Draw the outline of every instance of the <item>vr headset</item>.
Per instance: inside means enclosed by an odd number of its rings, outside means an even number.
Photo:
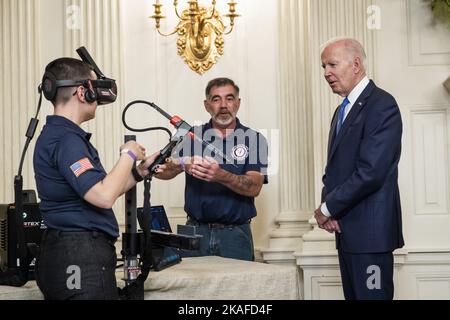
[[[40,89],[43,93],[46,99],[52,101],[56,98],[58,88],[83,86],[85,89],[85,96],[86,102],[91,103],[96,102],[101,105],[112,103],[117,99],[117,86],[114,79],[107,78],[100,70],[90,55],[85,47],[81,47],[76,50],[78,54],[84,62],[91,66],[98,79],[96,80],[87,79],[83,80],[57,80],[55,75],[49,70],[51,65],[47,66]]]

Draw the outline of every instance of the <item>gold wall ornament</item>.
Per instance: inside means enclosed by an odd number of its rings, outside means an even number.
[[[231,0],[228,4],[229,8],[229,12],[224,16],[230,19],[230,27],[226,27],[216,7],[216,0],[212,0],[211,7],[200,6],[197,0],[193,0],[187,1],[189,7],[183,11],[180,16],[178,9],[178,1],[174,0],[173,4],[175,13],[180,21],[172,32],[167,34],[162,33],[160,29],[160,20],[166,17],[162,15],[162,4],[157,0],[154,5],[155,14],[149,18],[155,19],[157,32],[164,36],[169,36],[178,33],[177,45],[178,53],[184,60],[191,69],[201,75],[212,67],[224,53],[224,43],[223,36],[231,33],[234,27],[234,18],[241,16],[236,13],[236,2]]]

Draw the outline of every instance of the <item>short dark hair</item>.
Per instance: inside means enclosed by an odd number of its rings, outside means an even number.
[[[229,85],[233,86],[238,96],[239,96],[239,88],[234,82],[234,81],[228,78],[216,78],[208,82],[205,92],[205,95],[207,99],[210,98],[210,92],[213,87],[222,87],[228,85]]]
[[[67,57],[59,58],[49,63],[46,68],[46,72],[50,72],[55,76],[56,80],[76,80],[74,81],[90,79],[93,68],[88,64],[80,60]],[[55,106],[62,103],[67,103],[73,95],[73,88],[69,87],[61,87],[63,88],[58,88],[55,97],[51,102]],[[44,87],[45,83],[42,84]]]

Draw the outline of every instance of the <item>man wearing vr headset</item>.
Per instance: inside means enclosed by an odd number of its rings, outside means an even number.
[[[117,199],[136,184],[136,180],[148,174],[147,167],[151,164],[158,153],[149,157],[145,157],[145,149],[134,141],[129,141],[120,147],[120,157],[112,170],[108,173],[104,170],[96,150],[89,140],[91,136],[80,127],[82,123],[94,118],[98,104],[107,104],[115,101],[117,90],[113,79],[97,79],[97,69],[80,60],[69,58],[61,58],[49,63],[42,81],[42,90],[46,98],[54,104],[54,114],[49,116],[36,143],[34,154],[34,167],[37,190],[41,200],[40,209],[47,229],[44,233],[36,265],[36,277],[39,288],[43,292],[45,299],[117,299],[118,295],[115,273],[117,258],[114,244],[119,234],[119,228],[112,207]],[[145,160],[133,170],[133,166],[136,160]]]

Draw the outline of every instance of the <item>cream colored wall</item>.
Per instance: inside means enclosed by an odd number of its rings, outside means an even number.
[[[377,80],[397,98],[402,114],[404,124],[403,147],[402,159],[400,163],[400,185],[405,225],[405,241],[409,250],[435,250],[450,249],[450,186],[449,182],[450,174],[449,163],[450,157],[450,96],[442,84],[450,74],[450,31],[441,25],[432,26],[432,17],[426,3],[419,0],[397,1],[385,1],[377,1],[383,13],[382,21],[383,26],[377,34],[377,60],[381,62],[377,64]]]
[[[442,84],[450,74],[450,29],[432,23],[432,17],[426,3],[419,0],[376,0],[383,13],[382,28],[377,34],[377,58],[381,63],[377,64],[377,80],[397,98],[401,111],[404,124],[403,147],[402,159],[399,168],[399,179],[402,202],[406,254],[404,263],[397,268],[397,296],[402,299],[450,299],[450,261],[448,252],[450,251],[450,179],[450,95]]]

